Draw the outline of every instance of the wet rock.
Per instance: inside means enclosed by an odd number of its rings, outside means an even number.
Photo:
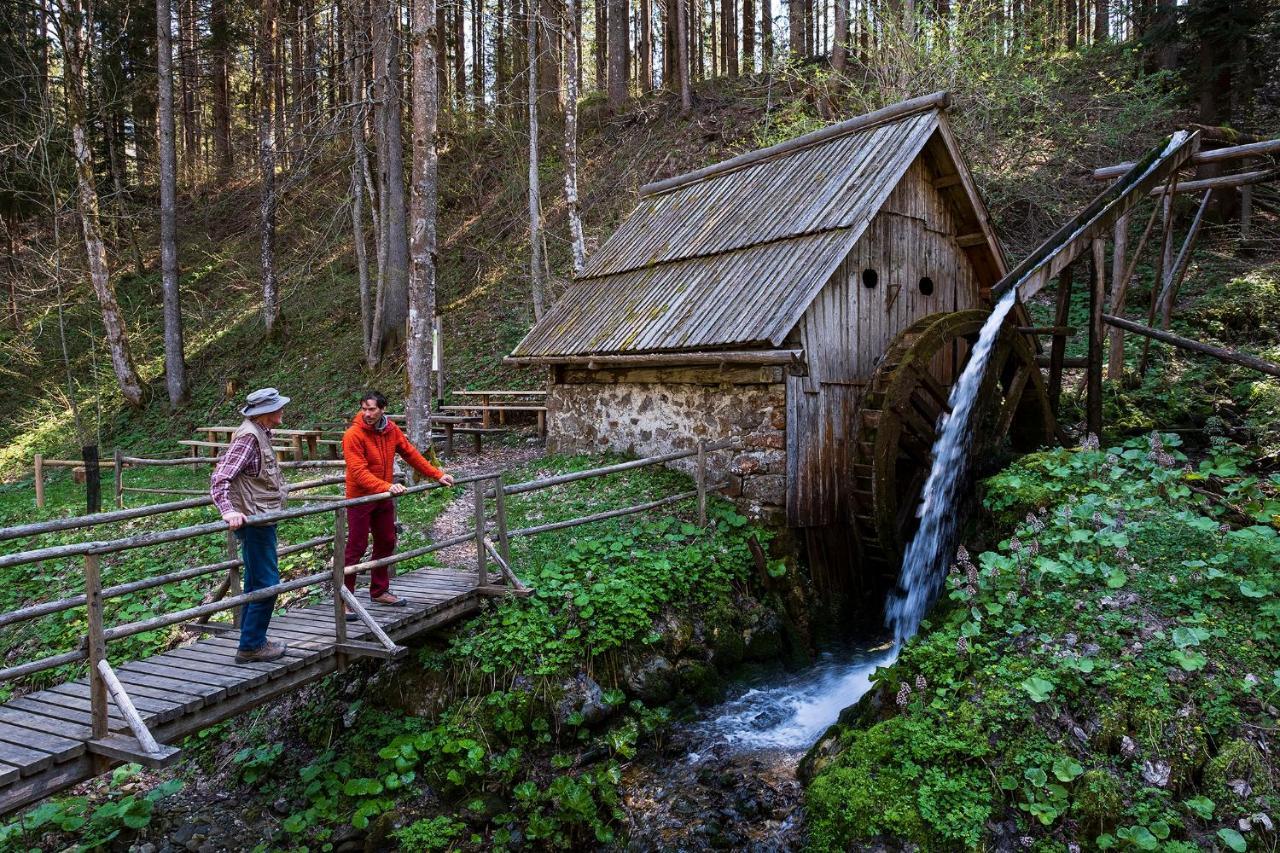
[[[790,712],[778,706],[774,706],[763,710],[750,720],[750,724],[752,728],[758,731],[766,730],[774,727],[785,721],[789,717]]]
[[[693,626],[687,621],[680,618],[670,611],[665,611],[656,621],[654,631],[662,636],[665,650],[671,657],[678,657],[683,654],[690,644],[693,638]]]
[[[584,673],[578,673],[575,677],[562,684],[563,695],[555,708],[555,719],[558,725],[565,726],[573,714],[581,714],[584,724],[590,726],[605,721],[613,712],[613,708],[603,701],[603,690],[595,681]]]
[[[1169,785],[1171,769],[1168,762],[1161,760],[1148,760],[1143,762],[1141,774],[1144,781],[1151,785],[1163,788]]]
[[[656,656],[645,661],[635,668],[624,672],[625,683],[629,694],[648,705],[657,705],[665,703],[673,696],[675,689],[675,669],[666,657]]]
[[[171,843],[180,847],[185,847],[188,842],[191,841],[197,830],[197,824],[190,822],[185,822],[170,836]]]
[[[700,704],[710,704],[720,697],[722,685],[715,669],[707,663],[694,660],[682,660],[676,667],[675,675],[678,694]]]
[[[759,621],[750,630],[746,644],[746,657],[751,660],[759,661],[776,659],[781,655],[783,643],[782,634],[782,627],[776,614],[770,610],[766,610],[761,613]]]
[[[728,670],[742,661],[746,653],[747,646],[738,630],[734,626],[724,625],[712,629],[708,638],[711,652],[711,660],[715,667],[721,670]]]

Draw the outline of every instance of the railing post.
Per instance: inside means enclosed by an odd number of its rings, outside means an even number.
[[[241,565],[233,565],[228,570],[227,595],[231,597],[240,595],[242,591],[241,578]],[[229,528],[225,533],[227,557],[231,560],[239,560],[240,556],[236,534]],[[243,606],[232,609],[232,616],[233,624],[237,629],[241,626]]]
[[[35,453],[33,459],[35,498],[37,508],[43,508],[45,505],[44,486],[43,469],[43,455],[39,453]]]
[[[705,439],[699,439],[697,449],[697,468],[696,475],[697,493],[698,523],[700,527],[706,527],[706,444]]]
[[[504,561],[510,562],[510,546],[507,528],[505,505],[505,496],[503,490],[502,474],[498,473],[492,480],[495,493],[495,509],[498,539],[498,549]]]
[[[332,578],[336,642],[341,645],[347,641],[345,614],[342,592],[345,586],[346,508],[340,507],[334,510],[334,523],[332,569]],[[340,660],[340,669],[345,665],[345,655]]]
[[[88,626],[87,645],[91,699],[91,730],[93,739],[102,739],[108,735],[108,689],[99,670],[99,662],[106,659],[103,619],[103,605],[99,558],[97,554],[90,553],[84,556],[84,580]]]
[[[116,508],[123,508],[123,453],[118,446],[113,451],[114,479],[115,502]]]
[[[486,552],[484,541],[485,532],[484,489],[485,481],[476,479],[473,483],[476,557],[477,563],[477,585],[482,587],[487,585]]]

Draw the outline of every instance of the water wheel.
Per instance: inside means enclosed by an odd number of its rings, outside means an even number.
[[[860,407],[854,448],[852,518],[860,554],[862,571],[893,584],[897,579],[903,553],[915,530],[917,507],[929,469],[939,416],[947,408],[949,389],[963,368],[989,312],[979,309],[928,315],[900,333],[886,351],[868,385]],[[1001,458],[1007,448],[1024,452],[1050,441],[1056,425],[1031,342],[1008,320],[998,337],[974,411],[975,442],[969,458],[981,467]]]

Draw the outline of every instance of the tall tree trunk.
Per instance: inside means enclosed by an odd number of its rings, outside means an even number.
[[[553,113],[559,110],[561,93],[560,78],[561,46],[565,31],[561,26],[561,0],[534,0],[540,9],[539,26],[539,42],[538,83],[540,106],[545,110]]]
[[[362,348],[367,361],[371,358],[371,332],[373,320],[366,236],[363,221],[363,214],[365,203],[365,181],[369,171],[365,133],[366,114],[364,82],[365,26],[363,17],[358,11],[364,6],[362,1],[349,2],[342,21],[343,39],[346,45],[345,70],[352,108],[351,131],[353,158],[351,169],[351,213],[359,292]]]
[[[789,30],[789,53],[794,60],[802,56],[804,49],[805,33],[804,0],[787,0],[788,6]]]
[[[742,70],[744,74],[752,74],[756,72],[755,57],[755,13],[753,0],[742,0],[742,47],[743,65]]]
[[[452,0],[454,44],[453,62],[454,80],[454,101],[457,113],[460,120],[465,116],[466,108],[467,87],[465,76],[465,17],[463,5],[464,0]]]
[[[640,89],[643,94],[651,91],[653,87],[653,65],[652,0],[640,0],[639,12],[641,29],[640,38],[640,52],[638,72],[640,79]]]
[[[229,179],[234,167],[234,157],[231,140],[230,73],[230,59],[231,41],[226,12],[226,0],[211,0],[210,17],[212,61],[213,111],[213,131],[215,150],[215,164],[220,181]]]
[[[682,112],[687,113],[692,110],[692,98],[690,76],[690,68],[688,42],[688,0],[668,0],[673,5],[676,22],[676,31],[677,53],[676,61],[682,108]]]
[[[260,74],[258,127],[260,187],[259,229],[260,233],[260,260],[263,295],[263,324],[269,336],[275,332],[280,313],[274,257],[276,230],[277,193],[275,183],[275,129],[274,125],[277,66],[276,68],[276,0],[263,0],[259,29],[258,46]]]
[[[597,91],[605,91],[607,78],[608,13],[609,7],[609,0],[593,0],[595,16],[594,45],[595,51],[595,87]]]
[[[628,0],[608,0],[608,104],[614,112],[620,112],[626,103],[627,89],[626,62],[628,50]]]
[[[574,276],[580,275],[585,265],[585,251],[579,204],[577,178],[577,133],[579,45],[572,28],[577,14],[577,0],[566,0],[564,11],[564,30],[567,34],[565,55],[566,59],[565,78],[567,91],[565,101],[565,194],[568,213],[572,254],[572,268]]]
[[[167,391],[171,410],[185,404],[188,394],[184,355],[183,326],[180,301],[178,260],[176,242],[176,162],[175,125],[173,111],[173,88],[171,12],[169,0],[156,0],[159,148],[160,182],[160,247],[163,302],[165,371]]]
[[[399,347],[404,338],[408,307],[409,256],[404,185],[401,96],[400,39],[398,5],[387,0],[378,0],[374,5],[375,60],[379,65],[375,72],[375,99],[380,105],[380,120],[376,120],[375,137],[380,177],[380,197],[385,200],[382,225],[385,230],[385,278],[379,296],[381,315],[375,334],[379,353],[384,355]]]
[[[768,71],[772,69],[774,53],[772,6],[772,0],[760,0],[761,52],[761,71]]]
[[[60,25],[63,42],[67,120],[72,132],[73,151],[76,167],[79,206],[92,286],[99,302],[113,369],[123,396],[132,406],[141,406],[145,401],[145,393],[134,366],[129,347],[127,329],[110,280],[105,248],[101,232],[98,197],[94,182],[93,155],[87,132],[85,76],[91,53],[94,29],[92,5],[83,6],[81,0],[67,0],[62,6]]]
[[[834,33],[834,42],[832,52],[832,68],[838,72],[843,72],[847,66],[849,37],[849,0],[835,0]]]
[[[1064,16],[1065,32],[1065,45],[1068,50],[1075,50],[1078,44],[1077,37],[1076,23],[1077,13],[1077,4],[1078,0],[1065,0],[1065,12]]]
[[[434,26],[436,0],[413,0],[411,44],[413,76],[412,107],[412,186],[411,271],[408,313],[409,330],[406,345],[406,370],[408,386],[406,410],[409,439],[418,447],[430,446],[431,376],[437,259],[437,125],[438,95],[434,65],[440,60],[435,53],[436,41],[430,27]]]
[[[495,113],[501,113],[503,104],[511,98],[508,89],[510,79],[508,71],[509,65],[506,32],[507,25],[506,18],[506,10],[504,0],[496,0],[496,18],[494,30],[495,36],[494,63],[494,73]]]
[[[1108,0],[1095,0],[1094,43],[1101,43],[1109,39],[1109,19],[1110,9]]]
[[[473,111],[477,124],[482,122],[485,112],[484,92],[485,72],[484,39],[484,0],[472,0],[471,6],[472,48],[472,89]]]
[[[194,23],[193,19],[193,5],[190,0],[178,0],[178,51],[181,85],[181,108],[183,132],[183,167],[187,182],[194,183],[196,172],[197,142],[195,97],[196,71],[193,40]]]
[[[530,256],[531,296],[535,320],[541,318],[545,309],[545,298],[543,273],[538,146],[537,51],[538,19],[537,0],[528,0],[526,41],[527,51],[527,84],[529,139],[529,178],[528,199],[531,251]]]

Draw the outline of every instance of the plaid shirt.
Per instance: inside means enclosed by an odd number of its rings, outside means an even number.
[[[222,515],[235,510],[229,498],[230,481],[242,473],[246,473],[250,476],[257,476],[261,465],[261,457],[255,436],[251,433],[242,435],[233,441],[216,466],[211,478],[211,498]],[[272,434],[270,430],[265,430],[269,442]]]

